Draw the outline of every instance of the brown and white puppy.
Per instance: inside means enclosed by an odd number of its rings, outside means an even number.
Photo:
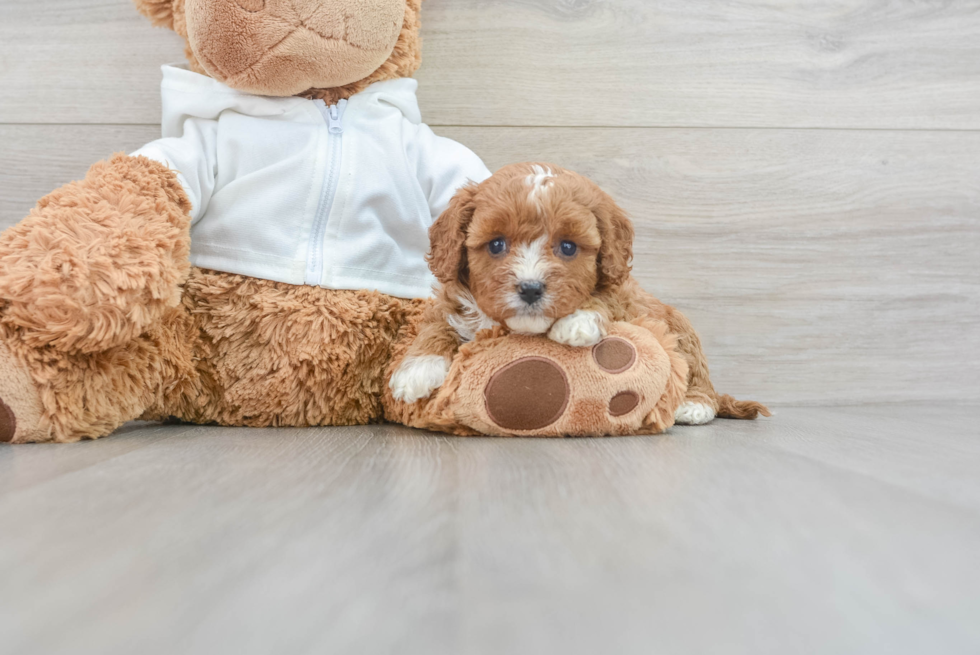
[[[646,293],[630,275],[634,232],[631,221],[610,196],[585,177],[556,166],[541,164],[519,164],[506,167],[485,182],[461,189],[430,231],[429,264],[440,284],[437,301],[427,312],[415,343],[389,383],[396,399],[411,403],[427,397],[444,383],[454,355],[462,343],[473,340],[480,331],[502,325],[519,334],[546,334],[552,340],[575,347],[593,346],[604,338],[609,322],[630,321],[645,316],[664,321],[679,338],[679,348],[690,366],[688,395],[675,416],[679,424],[704,424],[719,416],[750,419],[769,412],[761,405],[717,395],[710,381],[707,364],[697,334],[683,314]]]

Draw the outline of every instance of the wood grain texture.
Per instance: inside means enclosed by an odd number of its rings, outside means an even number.
[[[899,0],[743,0],[720,2],[681,0],[444,0],[428,5],[427,66],[420,75],[427,118],[437,124],[604,126],[720,126],[910,128],[980,128],[980,1],[910,2]]]
[[[662,437],[563,441],[450,439],[393,427],[287,430],[136,426],[106,440],[78,445],[0,448],[0,471],[25,453],[63,471],[0,493],[0,626],[5,654],[116,653],[457,653],[665,653],[975,653],[980,647],[980,560],[975,546],[980,538],[980,457],[973,408],[926,405],[779,410],[771,420],[675,429]]]
[[[132,152],[149,142],[162,136],[160,125],[130,126],[49,125],[0,125],[0,193],[0,229],[4,229],[22,219],[40,198],[61,186],[75,180],[82,179],[91,165],[118,152]]]
[[[433,125],[686,126],[838,127],[976,129],[980,127],[980,0],[911,3],[904,0],[743,0],[721,3],[663,0],[426,0],[424,12],[425,64],[419,75],[424,116]],[[166,31],[153,28],[133,10],[129,0],[5,0],[0,5],[0,123],[153,123],[159,121],[159,65],[183,59],[181,40]]]
[[[719,390],[774,403],[848,404],[879,401],[968,400],[980,397],[980,238],[980,133],[795,130],[444,128],[439,132],[471,146],[494,168],[530,157],[567,166],[597,180],[632,214],[637,228],[635,272],[648,290],[686,311],[702,334]],[[118,150],[132,150],[158,134],[154,127],[0,126],[0,227],[14,223],[43,193],[84,174],[89,164]]]
[[[183,40],[168,30],[153,28],[146,19],[137,14],[131,0],[3,0],[0,7],[0,123],[160,123],[160,65],[183,60]]]

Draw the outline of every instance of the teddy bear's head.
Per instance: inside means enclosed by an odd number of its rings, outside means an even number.
[[[300,95],[334,101],[352,95],[374,82],[413,75],[421,61],[419,30],[420,0],[134,0],[138,10],[157,24],[171,28],[186,39],[188,59],[192,68],[239,90],[260,95],[285,96]]]

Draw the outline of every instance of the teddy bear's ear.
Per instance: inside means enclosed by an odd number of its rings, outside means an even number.
[[[431,246],[427,259],[433,273],[442,285],[448,285],[458,281],[466,284],[468,276],[466,250],[467,232],[475,210],[475,196],[479,185],[472,183],[461,188],[453,198],[448,208],[436,221],[430,229],[429,234]]]
[[[133,0],[138,11],[149,18],[155,26],[161,26],[173,29],[174,25],[174,6],[175,0]]]

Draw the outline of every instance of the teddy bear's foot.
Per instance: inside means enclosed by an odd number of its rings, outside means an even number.
[[[670,377],[670,358],[657,341],[645,330],[632,326],[615,326],[611,335],[591,348],[559,346],[529,340],[526,346],[534,349],[538,354],[520,358],[497,369],[486,384],[476,416],[467,417],[467,421],[489,433],[526,436],[597,436],[635,434],[642,431],[647,418],[656,408]]]
[[[462,347],[446,381],[433,399],[408,406],[395,404],[389,396],[388,415],[412,426],[464,434],[535,437],[589,437],[659,433],[671,426],[686,389],[687,364],[676,350],[676,341],[661,323],[642,325],[618,323],[611,326],[608,336],[593,347],[572,347],[541,337],[518,335],[490,335]]]
[[[11,443],[25,443],[49,440],[47,434],[40,429],[42,406],[38,393],[27,372],[16,359],[6,344],[0,341],[0,442]]]

